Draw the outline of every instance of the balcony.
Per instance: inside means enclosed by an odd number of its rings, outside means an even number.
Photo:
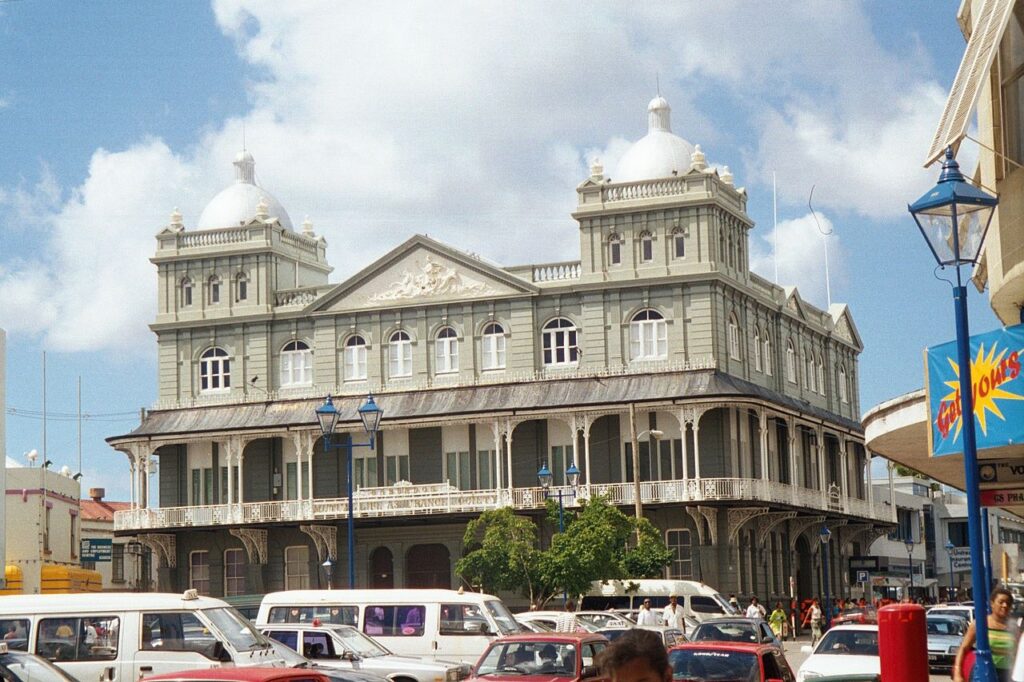
[[[644,482],[640,484],[642,504],[726,502],[752,504],[774,504],[812,511],[848,515],[885,523],[894,523],[894,507],[886,502],[874,502],[827,494],[821,491],[761,479],[707,478],[698,479]],[[137,509],[115,512],[114,531],[150,530],[227,525],[257,525],[274,523],[328,521],[348,518],[348,498],[343,497],[306,500],[267,501],[232,504]],[[543,490],[538,487],[513,489],[461,490],[446,483],[418,485],[403,482],[392,486],[356,490],[353,502],[355,518],[382,518],[406,516],[478,513],[503,506],[525,511],[542,509],[545,500]],[[593,494],[605,496],[613,505],[628,506],[634,505],[634,483],[613,483],[579,487],[578,498],[583,500]]]

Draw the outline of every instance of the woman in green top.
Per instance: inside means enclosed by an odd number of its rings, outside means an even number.
[[[1015,621],[1010,618],[1013,602],[1012,594],[1004,587],[997,587],[992,590],[990,600],[990,613],[987,618],[990,648],[994,664],[1001,682],[1009,682],[1016,648],[1017,628]],[[975,624],[971,623],[964,637],[953,667],[953,682],[965,682],[961,669],[964,656],[974,647],[976,635]]]
[[[787,617],[782,605],[782,602],[777,602],[776,608],[771,613],[768,620],[771,628],[776,637],[781,641],[783,638],[784,632],[784,628]]]

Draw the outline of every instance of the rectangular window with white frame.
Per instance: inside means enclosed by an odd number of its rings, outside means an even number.
[[[246,593],[246,581],[245,574],[246,566],[245,549],[233,548],[224,551],[224,592],[225,596],[234,596]]]
[[[374,487],[378,487],[377,457],[375,452],[364,452],[357,454],[353,453],[353,484],[356,489]]]
[[[200,595],[210,596],[210,574],[209,551],[192,551],[189,555],[189,587],[198,591]]]
[[[667,569],[668,579],[685,580],[693,578],[693,563],[691,535],[689,529],[668,529],[666,533],[666,545],[672,555],[672,559]]]
[[[309,589],[309,546],[286,546],[284,555],[285,563],[285,590]]]
[[[474,488],[474,483],[471,476],[471,466],[470,453],[467,451],[460,451],[456,452],[447,452],[445,456],[445,476],[447,481],[453,486],[457,488],[466,490]]]
[[[410,481],[409,462],[409,455],[385,455],[385,477],[386,485],[392,485],[400,481]]]
[[[476,488],[483,490],[491,489],[495,487],[495,479],[493,473],[495,457],[495,450],[478,450],[476,462],[477,470],[477,483]]]

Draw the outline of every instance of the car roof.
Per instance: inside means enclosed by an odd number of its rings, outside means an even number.
[[[167,681],[176,680],[217,680],[251,682],[265,682],[270,680],[287,679],[321,679],[322,675],[319,671],[303,668],[239,667],[187,670],[147,677],[147,680]]]
[[[836,625],[829,628],[829,632],[840,630],[844,631],[849,630],[878,631],[880,627],[876,624],[860,623],[844,623],[842,624]]]
[[[494,640],[494,644],[498,643],[524,641],[539,641],[555,643],[576,643],[586,641],[607,641],[606,638],[597,633],[562,633],[552,632],[550,633],[524,633],[509,635]]]
[[[767,651],[776,651],[777,647],[763,643],[739,642],[700,641],[702,642],[689,642],[677,644],[669,648],[669,652],[680,650],[719,650],[752,653],[759,653]]]
[[[734,623],[754,624],[764,622],[763,619],[757,618],[751,618],[736,616],[720,616],[705,619],[701,621],[700,625],[711,624]]]

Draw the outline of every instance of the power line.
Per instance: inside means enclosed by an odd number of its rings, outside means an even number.
[[[74,421],[80,417],[77,413],[65,413],[45,412],[37,410],[28,410],[17,408],[6,408],[6,413],[11,416],[37,420]],[[91,414],[82,412],[81,419],[96,422],[122,422],[137,419],[140,414],[136,411],[130,412],[104,413]]]

